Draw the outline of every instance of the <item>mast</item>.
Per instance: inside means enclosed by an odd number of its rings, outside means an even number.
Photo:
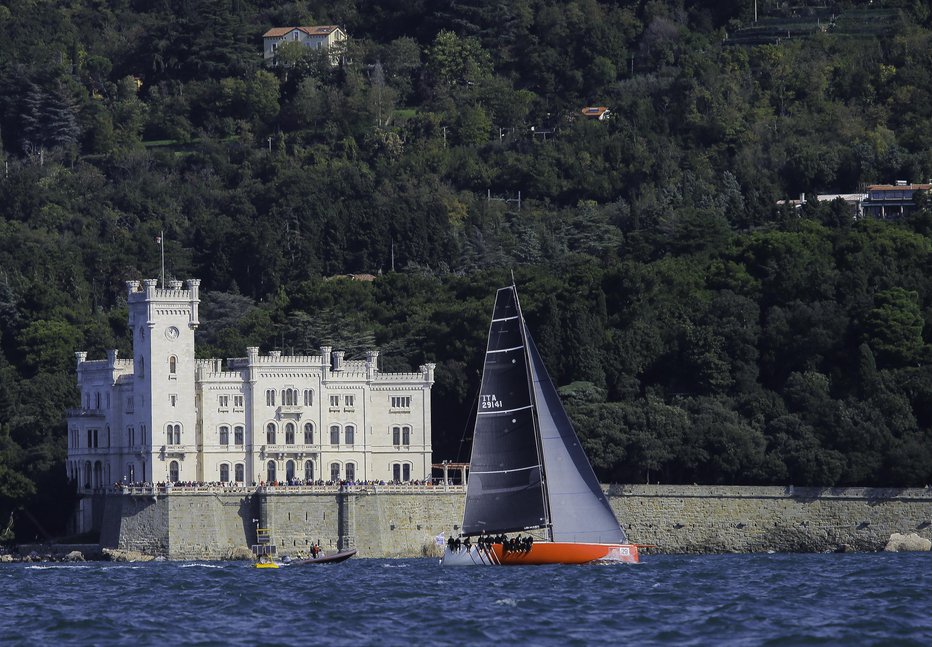
[[[531,404],[531,411],[534,433],[535,447],[539,463],[542,486],[541,493],[545,515],[546,528],[549,540],[553,541],[553,530],[551,520],[551,513],[546,474],[546,470],[544,462],[540,436],[540,427],[535,390],[533,386],[533,378],[528,346],[528,337],[524,319],[514,280],[514,276],[512,272],[512,286],[519,322],[519,328],[521,336],[526,366],[527,382]]]

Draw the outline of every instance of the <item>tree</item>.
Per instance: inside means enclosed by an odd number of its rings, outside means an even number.
[[[886,365],[901,365],[905,363],[917,361],[921,356],[924,346],[922,334],[924,323],[916,292],[897,287],[877,293],[875,297],[875,306],[866,316],[866,330],[867,340],[878,356]]]

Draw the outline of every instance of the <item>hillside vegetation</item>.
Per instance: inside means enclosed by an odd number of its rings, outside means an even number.
[[[494,290],[515,277],[527,319],[601,479],[620,482],[921,486],[932,481],[932,379],[929,344],[931,207],[898,221],[855,220],[843,204],[809,201],[804,211],[775,207],[779,199],[855,191],[870,184],[932,178],[932,22],[928,2],[760,3],[757,26],[747,1],[465,0],[254,2],[247,0],[0,0],[0,523],[15,509],[19,536],[60,533],[67,510],[65,408],[77,406],[74,351],[129,353],[124,280],[158,276],[162,231],[168,276],[202,278],[203,305],[197,350],[202,357],[242,357],[247,345],[306,354],[327,343],[354,355],[376,345],[386,372],[438,363],[433,394],[435,459],[468,459],[470,423]],[[283,46],[276,67],[262,63],[262,33],[274,26],[339,24],[351,38],[337,66],[323,53]],[[583,116],[585,106],[609,107],[605,122]],[[353,273],[376,274],[371,283],[338,278]]]

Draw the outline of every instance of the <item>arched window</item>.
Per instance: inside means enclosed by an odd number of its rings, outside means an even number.
[[[267,426],[266,430],[267,436],[267,444],[276,444],[276,429],[275,424],[270,422]]]
[[[103,469],[101,461],[96,461],[94,465],[94,487],[97,488],[101,487],[103,482]]]
[[[276,398],[276,392],[273,388],[266,391],[266,402],[267,406],[275,406]]]
[[[330,464],[330,480],[333,482],[338,482],[340,479],[340,464],[336,462]]]
[[[392,428],[392,444],[395,446],[399,446],[401,437],[401,428],[396,426]]]
[[[285,429],[285,443],[289,445],[295,444],[295,426],[292,422],[287,422]]]
[[[229,427],[225,426],[221,426],[219,429],[219,443],[221,446],[225,446],[229,445]]]
[[[225,483],[229,481],[229,464],[221,464],[219,469],[220,473],[220,479],[219,479],[221,483]]]
[[[309,389],[303,391],[304,405],[307,406],[313,406],[313,401],[314,391]]]
[[[311,445],[314,443],[313,424],[309,422],[304,425],[304,445]]]
[[[236,464],[234,469],[235,475],[235,480],[241,483],[245,481],[244,474],[244,464]]]
[[[168,432],[168,444],[172,444],[176,445],[181,444],[181,424],[170,424],[167,426]]]
[[[179,476],[179,465],[178,461],[172,460],[169,465],[169,482],[174,483],[178,482],[180,480]]]
[[[304,470],[305,480],[309,482],[314,481],[314,465],[312,461],[308,460],[304,464]]]
[[[286,482],[291,483],[295,477],[295,462],[289,459],[286,463]]]
[[[241,426],[236,426],[234,429],[234,445],[240,446],[244,444],[244,428]]]
[[[330,444],[335,446],[339,446],[339,426],[333,424],[330,428]]]
[[[411,429],[407,426],[402,427],[402,446],[410,446],[410,435]]]
[[[346,463],[346,480],[351,481],[355,481],[355,463]]]
[[[129,463],[127,470],[127,479],[129,483],[136,483],[136,478],[135,467],[134,463]]]
[[[174,355],[169,358],[169,374],[175,375],[177,371],[177,359]]]
[[[282,391],[282,404],[285,406],[296,406],[298,403],[298,390],[289,388]]]
[[[90,461],[85,461],[84,471],[85,489],[91,489],[92,467]]]
[[[411,480],[411,465],[408,463],[396,463],[392,465],[393,480],[397,482],[407,482]]]
[[[267,483],[269,484],[273,483],[276,479],[276,467],[275,462],[270,460],[267,464]]]
[[[138,373],[140,377],[144,377],[145,375],[145,358],[142,356],[140,356],[139,361],[139,371]]]
[[[355,438],[355,427],[352,425],[347,425],[345,429],[345,444],[350,447],[354,446]]]

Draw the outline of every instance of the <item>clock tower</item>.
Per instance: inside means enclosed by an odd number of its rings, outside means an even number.
[[[133,387],[128,417],[139,431],[140,446],[137,454],[144,465],[144,471],[150,481],[195,481],[198,477],[198,434],[195,379],[196,375],[194,344],[194,333],[198,326],[199,280],[173,281],[160,288],[156,279],[127,282],[130,327],[133,332]]]

